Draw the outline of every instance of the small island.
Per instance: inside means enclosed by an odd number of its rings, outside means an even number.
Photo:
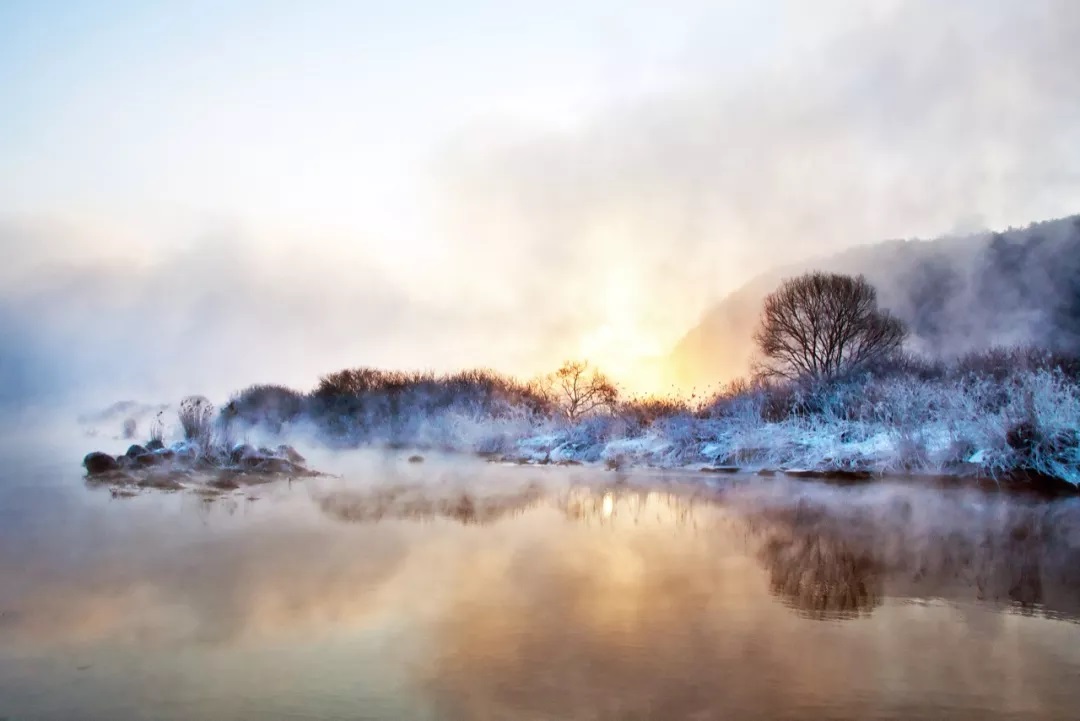
[[[123,454],[115,456],[101,451],[93,451],[82,459],[89,483],[109,485],[116,489],[151,488],[162,490],[178,490],[189,488],[225,491],[272,481],[323,475],[307,468],[304,457],[290,445],[280,444],[272,448],[231,441],[227,424],[220,424],[222,417],[215,418],[215,409],[205,398],[195,397],[181,403],[179,417],[184,439],[166,445],[163,439],[164,425],[159,414],[151,430],[151,438],[144,444],[132,444]]]

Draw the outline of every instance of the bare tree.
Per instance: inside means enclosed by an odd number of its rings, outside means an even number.
[[[587,361],[566,361],[558,370],[533,382],[532,389],[543,398],[558,408],[568,421],[573,422],[596,411],[613,408],[618,400],[618,389],[610,379],[597,369],[591,368]]]
[[[762,356],[757,372],[767,377],[828,379],[882,359],[900,349],[907,332],[903,323],[889,312],[878,308],[876,289],[863,277],[815,272],[787,280],[766,298],[759,327],[754,337]]]

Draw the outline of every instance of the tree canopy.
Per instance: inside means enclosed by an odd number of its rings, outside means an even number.
[[[829,379],[879,360],[897,351],[903,343],[907,332],[904,323],[887,311],[877,307],[877,291],[864,277],[815,272],[786,280],[766,298],[755,340],[761,355],[757,371],[765,377]]]

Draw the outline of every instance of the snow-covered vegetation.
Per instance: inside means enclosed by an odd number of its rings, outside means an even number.
[[[309,395],[278,386],[256,386],[238,393],[222,411],[221,419],[237,438],[304,435],[335,447],[376,446],[467,452],[512,461],[535,463],[603,463],[612,468],[640,465],[670,468],[738,468],[746,470],[801,470],[825,473],[945,475],[1019,481],[1046,476],[1080,485],[1080,361],[1072,357],[1029,350],[998,350],[946,363],[905,358],[848,376],[815,383],[735,383],[716,396],[698,402],[681,398],[619,399],[570,420],[559,398],[536,391],[535,387],[484,370],[444,376],[358,369],[327,375]]]

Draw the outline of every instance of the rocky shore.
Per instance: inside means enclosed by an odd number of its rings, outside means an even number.
[[[322,475],[305,467],[305,458],[289,445],[279,445],[275,448],[257,447],[242,443],[226,447],[222,445],[203,445],[189,441],[179,441],[167,446],[158,438],[144,444],[132,444],[124,454],[116,456],[97,450],[86,455],[83,460],[88,482],[131,488],[155,488],[165,490],[178,490],[189,487],[202,487],[225,490],[277,480]]]

